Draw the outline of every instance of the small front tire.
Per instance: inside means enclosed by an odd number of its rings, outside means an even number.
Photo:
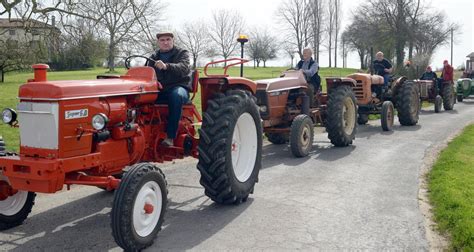
[[[113,236],[118,245],[126,251],[139,251],[151,245],[162,226],[167,205],[167,184],[164,175],[160,169],[151,163],[140,163],[129,167],[124,175],[119,187],[115,192],[113,206],[111,214],[111,223]]]
[[[382,105],[381,117],[381,121],[382,129],[385,131],[391,131],[394,123],[394,108],[393,103],[389,101],[385,101]]]
[[[292,154],[296,157],[304,157],[308,155],[312,147],[313,140],[314,136],[314,128],[312,119],[306,115],[299,115],[295,117],[292,123],[290,133],[290,147]]]

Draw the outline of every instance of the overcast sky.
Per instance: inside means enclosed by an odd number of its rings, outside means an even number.
[[[168,0],[168,6],[165,14],[166,18],[166,24],[173,28],[179,27],[185,21],[202,20],[210,20],[213,10],[223,8],[237,11],[241,13],[245,20],[247,27],[252,27],[257,25],[268,26],[276,35],[281,34],[280,40],[285,39],[282,31],[275,14],[281,0],[240,0],[236,1],[210,0]],[[462,64],[465,60],[465,56],[474,51],[473,43],[474,39],[473,27],[474,23],[474,6],[471,0],[426,0],[433,6],[438,9],[443,9],[446,13],[450,21],[462,24],[460,33],[455,36],[454,57],[454,66],[456,67]],[[350,23],[351,11],[355,9],[358,5],[364,2],[364,0],[341,0],[343,8],[343,15],[342,24],[343,28]],[[450,47],[446,46],[437,50],[433,59],[432,65],[436,67],[441,67],[443,59],[450,59]],[[358,68],[360,65],[357,54],[349,54],[348,63],[348,67]],[[271,62],[271,65],[282,65],[289,64],[289,59],[283,58]],[[328,58],[325,52],[320,57],[320,63],[323,67],[328,66]],[[342,64],[342,57],[337,61],[340,67]]]

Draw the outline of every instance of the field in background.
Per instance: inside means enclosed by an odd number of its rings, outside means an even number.
[[[19,73],[11,73],[5,75],[6,83],[0,83],[0,110],[7,107],[16,108],[17,103],[18,89],[20,85],[26,82],[26,80],[33,78],[33,72],[21,72]],[[48,80],[86,80],[95,79],[97,75],[106,73],[106,69],[95,69],[91,70],[79,71],[48,72]],[[249,67],[245,67],[244,76],[254,80],[272,78],[278,77],[286,68],[282,67],[255,68]],[[4,138],[7,144],[7,149],[11,151],[17,151],[19,144],[18,129],[13,129],[6,125],[0,124],[0,133]],[[324,77],[341,77],[357,71],[356,69],[347,69],[323,68],[319,71],[323,81],[323,88],[325,85]],[[234,67],[228,70],[231,76],[239,76],[240,72],[240,68]],[[223,72],[223,68],[217,67],[209,69],[209,74],[218,74]],[[117,70],[118,74],[124,74],[127,70],[118,68]],[[196,95],[195,103],[200,104],[200,96]],[[202,71],[200,76],[203,76]]]

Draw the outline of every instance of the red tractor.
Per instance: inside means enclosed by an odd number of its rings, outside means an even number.
[[[26,219],[34,204],[36,193],[54,193],[72,185],[87,185],[115,191],[111,217],[111,225],[115,240],[124,250],[140,250],[152,244],[162,225],[167,205],[167,184],[164,173],[154,164],[190,156],[199,159],[197,167],[201,175],[200,182],[207,196],[217,203],[226,204],[236,204],[246,201],[250,193],[253,193],[261,165],[262,129],[258,108],[254,100],[257,84],[245,78],[235,78],[224,75],[210,75],[199,79],[197,70],[192,73],[193,99],[200,82],[201,88],[201,105],[204,112],[202,118],[193,102],[184,106],[177,137],[174,141],[174,147],[164,147],[161,143],[166,137],[165,131],[168,114],[168,106],[155,104],[161,86],[157,79],[154,69],[150,67],[131,67],[124,76],[98,76],[98,80],[76,81],[47,81],[47,64],[34,65],[34,78],[20,87],[17,111],[7,108],[2,113],[3,122],[19,128],[21,144],[19,154],[0,157],[0,229],[5,230],[20,225]],[[198,131],[196,127],[202,122],[202,126]]]

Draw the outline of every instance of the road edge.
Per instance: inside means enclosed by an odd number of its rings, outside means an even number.
[[[449,249],[450,242],[450,238],[448,234],[441,234],[437,228],[437,224],[434,220],[432,209],[434,209],[429,200],[428,185],[428,175],[436,161],[437,161],[442,150],[444,150],[453,139],[461,134],[466,127],[474,122],[474,121],[470,121],[457,130],[441,143],[430,146],[425,152],[422,165],[419,174],[418,205],[424,220],[423,222],[425,231],[425,235],[428,242],[430,251],[445,251]]]

